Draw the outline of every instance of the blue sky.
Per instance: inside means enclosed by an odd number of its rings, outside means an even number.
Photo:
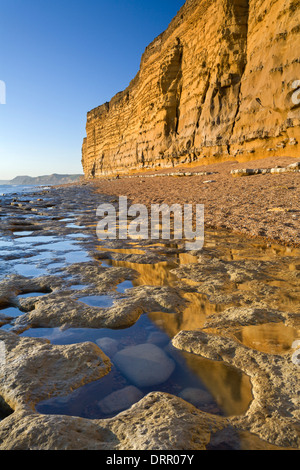
[[[0,0],[0,79],[6,83],[6,105],[0,104],[0,179],[10,179],[18,175],[28,175],[35,176],[54,173],[82,173],[81,162],[81,146],[85,131],[86,113],[91,109],[109,100],[118,92],[126,88],[139,70],[141,56],[148,44],[165,29],[183,4],[185,0],[50,0]]]

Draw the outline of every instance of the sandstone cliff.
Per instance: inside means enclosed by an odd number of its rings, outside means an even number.
[[[125,91],[119,93],[109,102],[90,111],[87,116],[86,135],[82,148],[82,163],[86,177],[127,173],[134,170],[174,166],[178,164],[193,162],[209,162],[213,159],[250,159],[276,155],[299,156],[300,126],[300,91],[299,22],[300,0],[187,0],[168,28],[148,46],[142,57],[140,71]]]

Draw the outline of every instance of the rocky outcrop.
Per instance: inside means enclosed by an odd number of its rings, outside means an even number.
[[[296,156],[299,152],[300,127],[299,110],[300,67],[296,44],[299,37],[298,0],[224,0],[187,0],[168,28],[148,46],[142,57],[140,71],[125,91],[119,93],[109,102],[90,111],[87,115],[86,135],[82,149],[82,163],[86,177],[127,173],[131,171],[160,167],[172,167],[178,164],[196,161],[205,163],[214,159],[227,159],[235,157],[246,160],[268,155]]]
[[[240,169],[232,170],[231,173],[234,176],[250,176],[260,174],[269,174],[267,173],[275,174],[293,172],[300,172],[300,162],[296,162],[296,163],[291,164],[286,167],[263,168],[249,169]]]

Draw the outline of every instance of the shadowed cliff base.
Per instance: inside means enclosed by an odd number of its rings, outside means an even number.
[[[64,449],[157,450],[216,450],[299,449],[299,416],[297,397],[299,330],[299,286],[300,250],[251,240],[223,231],[206,230],[206,247],[198,252],[186,252],[183,243],[123,240],[98,241],[96,235],[96,207],[102,202],[118,203],[117,198],[94,193],[92,185],[84,184],[35,191],[28,195],[2,197],[0,297],[0,410],[0,450],[60,450]],[[28,218],[38,230],[28,233]],[[252,181],[252,177],[232,179],[236,181]],[[139,369],[133,359],[143,362]]]

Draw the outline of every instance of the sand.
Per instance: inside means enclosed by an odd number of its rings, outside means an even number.
[[[205,227],[228,229],[234,232],[247,235],[249,237],[261,237],[271,242],[294,246],[300,246],[299,214],[300,188],[300,173],[267,174],[242,177],[232,177],[231,170],[242,168],[265,168],[284,167],[299,160],[294,158],[284,157],[273,157],[247,162],[230,161],[203,166],[185,167],[179,167],[153,172],[160,175],[175,172],[207,172],[212,174],[176,177],[172,176],[163,176],[151,178],[136,174],[136,177],[115,179],[103,178],[94,180],[96,191],[111,195],[120,195],[127,196],[132,203],[139,203],[148,205],[152,203],[182,204],[186,203],[205,204]]]

